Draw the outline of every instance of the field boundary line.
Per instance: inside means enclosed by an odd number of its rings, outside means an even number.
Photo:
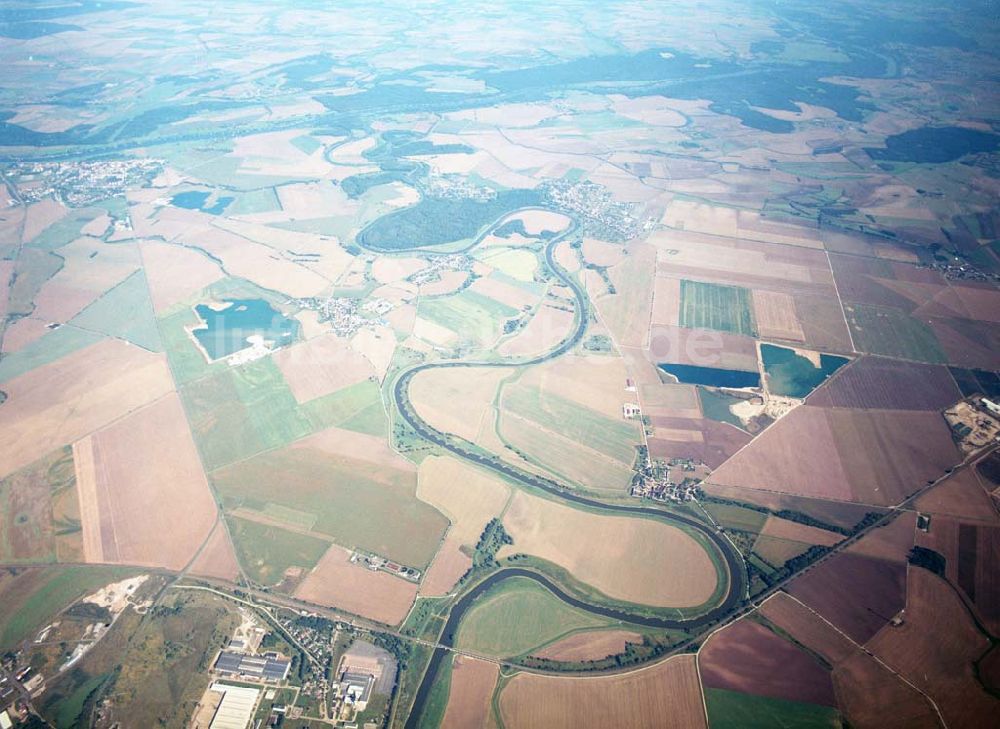
[[[833,269],[829,250],[824,247],[824,251],[830,271],[834,289],[837,299],[847,331],[851,345],[852,350],[855,355],[859,353],[853,338],[853,334],[851,330],[850,324],[847,319],[844,303],[840,293],[836,275]]]
[[[882,660],[879,656],[868,649],[863,645],[859,644],[822,615],[790,593],[786,591],[784,593],[802,607],[821,620],[837,633],[860,651],[873,659],[886,670],[924,697],[934,709],[941,726],[947,729],[947,724],[938,706],[931,696],[915,685]]]

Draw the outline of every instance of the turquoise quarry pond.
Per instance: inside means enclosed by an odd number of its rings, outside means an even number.
[[[818,367],[812,362],[789,348],[768,344],[761,344],[761,354],[770,392],[775,395],[802,398],[807,395],[838,369],[849,361],[848,358],[820,353],[820,363]]]
[[[248,347],[247,337],[259,336],[279,347],[290,343],[295,339],[298,329],[298,322],[284,316],[263,299],[227,299],[225,308],[214,307],[207,304],[199,304],[194,309],[206,326],[194,330],[193,334],[212,360],[223,358]]]

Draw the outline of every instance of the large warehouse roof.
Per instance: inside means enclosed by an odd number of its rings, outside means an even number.
[[[215,682],[210,689],[222,693],[223,697],[210,725],[210,729],[245,729],[250,723],[260,690],[255,688],[236,686]]]

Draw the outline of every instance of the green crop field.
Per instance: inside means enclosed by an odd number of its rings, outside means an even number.
[[[314,515],[313,533],[325,536],[348,548],[359,548],[378,553],[408,565],[423,568],[429,563],[448,524],[446,518],[431,506],[416,498],[415,473],[331,455],[312,449],[286,449],[267,453],[216,471],[213,480],[227,510],[242,508],[260,511],[293,527],[302,528],[301,518],[293,515],[284,520],[275,509],[274,504]]]
[[[3,608],[0,612],[0,650],[9,649],[49,622],[57,613],[77,599],[111,582],[126,578],[137,573],[134,569],[122,567],[94,566],[49,566],[42,568],[23,571],[0,588],[0,604]]]
[[[468,290],[464,290],[452,296],[438,298],[420,299],[418,306],[418,314],[457,333],[463,338],[471,339],[484,344],[492,342],[500,335],[503,321],[518,314],[518,310],[490,298]]]
[[[719,689],[706,688],[705,693],[710,728],[715,729],[833,729],[844,726],[836,709],[825,706],[757,696]]]
[[[247,520],[229,516],[228,519],[238,559],[250,578],[261,584],[274,585],[281,581],[286,570],[291,567],[301,567],[307,571],[313,568],[329,547],[329,542],[319,538]]]
[[[719,522],[724,526],[754,533],[759,533],[768,517],[766,513],[729,504],[718,504],[710,502],[706,502],[703,507]]]
[[[946,356],[934,333],[928,325],[895,308],[856,304],[845,305],[844,310],[850,325],[855,346],[859,351],[932,363],[946,363]]]
[[[80,236],[83,227],[88,223],[103,214],[106,210],[96,207],[89,207],[81,209],[70,211],[66,216],[45,228],[29,242],[30,248],[48,251],[53,251],[67,244]]]
[[[35,298],[44,283],[57,273],[63,267],[63,259],[57,255],[42,249],[27,247],[20,252],[15,269],[16,277],[12,283],[8,295],[8,315],[28,315],[33,311]]]
[[[67,355],[96,343],[104,338],[99,334],[83,330],[70,326],[63,326],[45,334],[16,352],[6,353],[0,361],[0,383],[13,379],[33,369],[53,362]]]
[[[499,656],[517,656],[547,644],[577,629],[607,625],[603,619],[568,606],[539,584],[527,578],[512,578],[504,581],[481,597],[468,612],[460,624],[456,644],[463,649]]]
[[[212,375],[187,383],[180,391],[207,469],[212,470],[263,451],[281,447],[319,430],[336,425],[369,433],[380,434],[385,432],[385,417],[378,386],[368,380],[304,404],[297,403],[278,368],[270,358],[263,358],[237,368],[216,369]]]
[[[519,384],[504,389],[503,406],[504,410],[534,422],[545,428],[556,432],[630,466],[635,459],[635,447],[641,440],[638,430],[629,422],[609,418],[600,413],[548,392],[539,387]]]
[[[740,287],[681,280],[681,288],[680,325],[688,328],[702,328],[753,336],[757,334],[752,314],[750,290]]]
[[[81,328],[124,339],[146,349],[157,352],[162,351],[162,346],[144,271],[137,271],[87,307],[71,320],[71,324]]]

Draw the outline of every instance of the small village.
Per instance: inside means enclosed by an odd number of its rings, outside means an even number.
[[[634,204],[616,202],[608,189],[601,185],[588,181],[576,183],[565,180],[557,180],[546,183],[542,188],[548,202],[556,208],[565,212],[579,215],[583,221],[584,232],[610,242],[623,242],[637,237],[641,232],[650,230],[655,223],[651,218],[640,223],[633,214]]]

